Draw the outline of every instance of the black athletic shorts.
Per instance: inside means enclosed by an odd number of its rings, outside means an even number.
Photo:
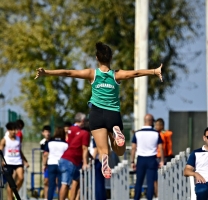
[[[6,166],[8,170],[8,172],[9,170],[12,175],[13,173],[16,169],[20,167],[23,168],[23,165],[8,165],[10,164],[6,165]]]
[[[113,132],[113,127],[115,126],[119,126],[121,131],[122,129],[123,131],[123,125],[120,112],[103,109],[98,107],[94,105],[92,105],[90,112],[89,119],[89,123],[90,129],[91,131],[102,128],[106,128],[109,132]]]

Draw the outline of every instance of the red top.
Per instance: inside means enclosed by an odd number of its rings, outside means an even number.
[[[74,165],[78,166],[81,164],[82,160],[82,147],[83,145],[88,147],[89,146],[90,136],[89,132],[85,131],[87,130],[83,130],[78,126],[72,126],[68,129],[71,131],[68,135],[68,139],[67,144],[68,142],[68,148],[64,153],[62,156],[62,158],[68,160],[74,164]]]
[[[16,133],[16,136],[20,138],[20,142],[22,143],[23,137],[22,131],[21,130],[17,130],[19,131]]]

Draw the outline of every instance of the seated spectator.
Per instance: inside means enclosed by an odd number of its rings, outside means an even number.
[[[193,176],[195,179],[195,191],[197,198],[197,200],[207,200],[208,198],[208,126],[204,131],[203,139],[205,144],[202,147],[202,148],[197,149],[192,152],[189,157],[186,165],[184,171],[184,176],[189,177],[189,176]]]

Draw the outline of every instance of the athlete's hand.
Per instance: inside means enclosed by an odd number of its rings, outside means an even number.
[[[25,162],[24,165],[26,168],[29,168],[29,163],[27,162]]]
[[[46,75],[45,74],[45,70],[43,68],[39,68],[35,71],[37,71],[36,74],[35,79],[39,78],[38,77]]]
[[[161,82],[163,82],[162,73],[161,75],[162,72],[161,71],[163,64],[161,64],[160,67],[159,67],[154,70],[154,74],[160,78]]]

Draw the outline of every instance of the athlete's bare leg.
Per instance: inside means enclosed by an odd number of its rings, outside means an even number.
[[[17,191],[18,189],[18,192],[21,187],[23,183],[24,179],[24,171],[23,167],[20,167],[15,170],[16,174],[16,179]]]
[[[91,132],[94,138],[97,148],[99,155],[99,159],[101,162],[102,158],[102,155],[105,154],[109,155],[109,150],[108,137],[108,133],[107,129],[103,128],[99,129],[98,129],[91,131]]]
[[[109,161],[108,156],[110,152],[109,149],[108,138],[108,134],[107,129],[103,128],[102,128],[100,129],[99,129],[91,131],[95,141],[99,155],[99,158],[102,163],[102,168],[101,166],[102,173],[105,178],[110,178],[111,176],[111,170],[108,163]]]

